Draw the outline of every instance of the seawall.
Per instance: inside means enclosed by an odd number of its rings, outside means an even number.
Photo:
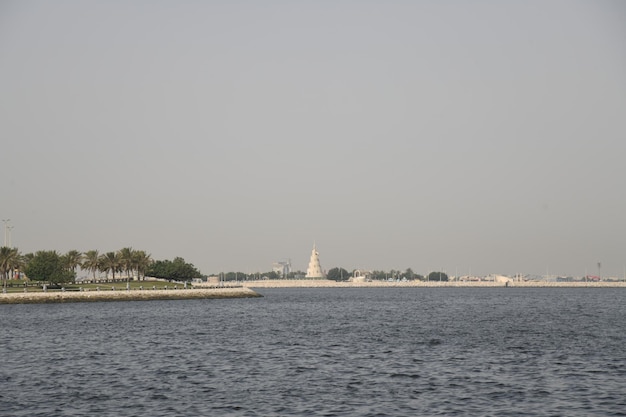
[[[81,302],[124,301],[174,300],[193,299],[249,298],[262,296],[251,289],[244,287],[226,287],[222,288],[181,289],[159,290],[144,290],[94,291],[59,291],[15,293],[0,293],[0,304],[54,303]]]
[[[408,281],[404,282],[390,281],[354,282],[337,282],[330,280],[260,280],[258,281],[247,281],[242,284],[250,288],[288,288],[292,287],[301,288],[320,288],[324,287],[351,288],[399,287],[498,287],[556,287],[589,288],[618,287],[626,288],[626,282],[621,281],[619,282],[603,281],[599,282],[563,282],[541,281],[527,281],[503,283],[486,281],[450,281],[446,282],[432,281]]]

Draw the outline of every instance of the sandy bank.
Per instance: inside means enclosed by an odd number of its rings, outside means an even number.
[[[123,301],[173,300],[187,299],[248,298],[261,296],[250,288],[240,287],[224,288],[189,289],[155,290],[134,290],[128,291],[124,290],[114,291],[90,291],[42,292],[8,293],[4,294],[0,293],[0,304],[52,303],[75,302]]]
[[[329,280],[266,280],[262,281],[247,281],[242,284],[250,288],[287,288],[291,287],[308,288],[336,287],[355,288],[396,287],[505,287],[505,283],[498,283],[482,281],[478,282],[458,282],[418,281],[396,282],[379,281],[365,282],[337,282]],[[538,281],[529,281],[525,282],[510,282],[507,287],[563,287],[584,288],[621,287],[626,288],[626,282],[560,282]]]

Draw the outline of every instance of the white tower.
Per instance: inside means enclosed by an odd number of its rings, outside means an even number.
[[[325,278],[321,268],[319,257],[319,253],[317,252],[315,244],[314,244],[311,255],[310,261],[307,270],[306,278]]]

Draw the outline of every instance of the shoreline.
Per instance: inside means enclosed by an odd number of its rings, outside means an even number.
[[[483,281],[449,281],[445,282],[433,281],[417,281],[395,282],[383,281],[361,282],[339,282],[328,280],[261,280],[259,281],[245,281],[242,285],[249,288],[381,288],[385,287],[392,288],[417,287],[455,287],[478,288],[502,287],[517,288],[548,288],[552,287],[559,288],[626,288],[626,282],[621,281],[617,282],[602,281],[600,282],[563,282],[541,281],[528,281],[504,283]]]
[[[152,290],[84,291],[58,291],[11,293],[0,293],[0,304],[31,304],[54,303],[87,302],[132,301],[169,300],[204,299],[247,298],[263,297],[250,288],[238,286],[239,287],[208,288],[186,289]]]
[[[18,292],[0,293],[0,304],[32,304],[88,302],[129,301],[207,299],[246,298],[264,297],[254,289],[273,288],[421,288],[562,288],[626,288],[626,281],[610,282],[606,281],[596,282],[566,282],[532,281],[501,283],[495,282],[419,281],[394,282],[384,281],[360,282],[338,282],[330,280],[261,280],[232,283],[227,283],[219,287],[197,284],[191,289],[145,290],[104,290],[29,292]]]

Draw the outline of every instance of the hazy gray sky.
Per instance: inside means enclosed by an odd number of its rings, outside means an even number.
[[[148,251],[156,259],[184,258],[206,273],[237,270],[247,272],[271,270],[271,262],[290,258],[296,269],[306,270],[313,241],[317,243],[323,268],[412,269],[423,274],[435,268],[454,273],[595,274],[600,261],[603,275],[623,276],[626,257],[626,3],[621,1],[1,1],[0,9],[0,219],[11,218],[13,244],[25,253],[43,249],[111,251],[127,246]]]

